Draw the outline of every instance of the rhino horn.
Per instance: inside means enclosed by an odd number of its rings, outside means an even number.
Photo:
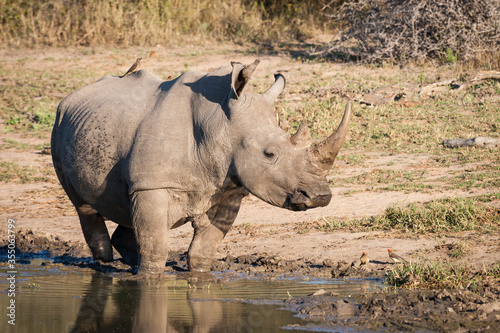
[[[351,114],[351,103],[347,102],[344,114],[341,122],[336,131],[327,138],[318,144],[310,147],[309,150],[312,161],[317,167],[325,173],[327,173],[332,166],[334,161],[344,142],[347,135]]]
[[[303,148],[308,147],[311,143],[311,138],[309,129],[306,122],[301,122],[297,131],[294,135],[292,135],[290,139],[293,145],[297,148]]]
[[[275,83],[267,90],[263,93],[263,96],[272,104],[273,104],[277,97],[281,94],[284,89],[286,84],[285,79],[282,74],[275,74]]]
[[[250,76],[251,76],[260,62],[257,58],[253,63],[246,66],[238,62],[230,62],[233,68],[232,75],[232,87],[236,95],[237,99],[241,93],[241,92],[249,80]]]

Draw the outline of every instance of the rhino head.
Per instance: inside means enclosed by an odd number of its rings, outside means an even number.
[[[232,63],[232,87],[228,103],[232,141],[235,146],[230,175],[233,181],[245,187],[250,193],[275,206],[297,211],[328,205],[332,196],[326,177],[347,135],[351,112],[348,102],[342,121],[336,131],[323,141],[317,144],[310,144],[310,135],[307,125],[302,123],[296,133],[290,136],[279,127],[276,121],[273,103],[285,88],[285,79],[281,74],[275,75],[275,83],[262,94],[254,93],[250,87],[244,87],[258,64],[258,60],[247,66],[238,63]]]

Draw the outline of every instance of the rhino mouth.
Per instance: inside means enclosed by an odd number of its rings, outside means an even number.
[[[286,201],[284,207],[293,211],[303,211],[311,208],[320,207],[328,205],[332,197],[331,192],[323,194],[317,195],[313,195],[309,192],[305,190],[301,189],[297,189],[295,192],[288,196]]]

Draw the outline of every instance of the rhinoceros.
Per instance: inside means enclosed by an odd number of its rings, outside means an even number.
[[[188,266],[191,271],[199,272],[208,271],[219,244],[230,229],[238,213],[242,199],[250,193],[271,205],[297,211],[328,205],[332,196],[326,176],[346,138],[351,114],[349,101],[341,122],[335,132],[320,143],[309,145],[310,136],[306,126],[301,125],[295,134],[290,136],[277,125],[273,104],[285,87],[285,78],[277,73],[274,83],[263,93],[256,93],[247,83],[258,64],[258,60],[248,65],[234,62],[209,73],[189,71],[170,81],[165,81],[146,70],[140,70],[123,77],[109,76],[70,94],[59,103],[51,140],[53,163],[60,182],[77,211],[84,236],[95,260],[107,262],[113,260],[113,247],[119,252],[125,262],[136,267],[138,275],[150,276],[162,273],[167,259],[169,230],[190,222],[195,230],[188,252]],[[106,227],[104,217],[118,224],[111,239]]]

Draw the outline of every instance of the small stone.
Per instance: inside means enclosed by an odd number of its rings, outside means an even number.
[[[326,294],[326,291],[324,289],[320,289],[310,295],[311,296],[318,296]]]
[[[323,266],[328,267],[334,267],[335,263],[332,259],[325,259],[323,262]]]

